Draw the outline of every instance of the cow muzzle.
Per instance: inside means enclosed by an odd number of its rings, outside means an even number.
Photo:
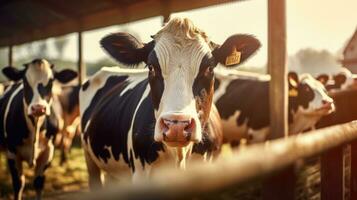
[[[194,136],[196,134],[197,124],[197,123],[193,116],[181,114],[169,114],[171,115],[166,115],[159,118],[159,131],[162,135],[161,139],[164,142],[169,146],[174,147],[183,147],[188,145],[191,141],[196,142],[197,142]]]
[[[46,113],[46,106],[38,104],[34,104],[36,105],[32,105],[30,108],[31,113],[28,114],[31,115],[35,117],[39,117],[45,115]]]

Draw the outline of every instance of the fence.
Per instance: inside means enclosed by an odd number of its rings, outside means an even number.
[[[357,199],[357,121],[351,121],[357,118],[357,106],[353,107],[357,101],[357,90],[350,90],[331,94],[335,101],[337,109],[334,114],[324,118],[318,125],[321,129],[302,134],[279,139],[267,142],[263,144],[256,144],[243,148],[235,149],[232,156],[228,158],[221,158],[211,164],[193,163],[184,171],[170,168],[164,166],[158,170],[160,173],[153,174],[152,178],[136,184],[124,184],[116,185],[106,190],[94,194],[86,194],[82,199],[184,199],[206,197],[228,188],[237,187],[258,178],[268,178],[268,184],[265,184],[262,192],[264,199],[292,199],[292,193],[288,191],[294,191],[294,179],[291,178],[292,184],[286,184],[284,188],[280,188],[281,192],[274,191],[274,178],[283,176],[290,177],[294,177],[294,170],[285,170],[291,169],[297,161],[314,156],[321,156],[321,199],[325,200],[332,199],[336,200],[344,199],[343,147],[351,146],[350,159],[351,159],[350,166],[351,172],[349,175],[349,199]],[[338,125],[332,125],[338,123],[345,123]],[[273,191],[269,191],[272,187]]]
[[[357,121],[353,121],[339,125],[336,125],[320,129],[299,135],[291,136],[287,138],[283,138],[261,144],[251,145],[245,148],[234,150],[232,158],[222,158],[211,164],[193,163],[184,171],[162,167],[159,173],[153,174],[152,178],[134,185],[121,184],[112,188],[98,193],[94,196],[91,194],[85,195],[84,199],[133,199],[186,199],[195,197],[205,197],[230,187],[237,187],[259,177],[276,176],[283,176],[287,171],[280,171],[292,166],[299,160],[308,158],[312,156],[321,155],[321,199],[344,199],[343,194],[343,163],[342,150],[344,146],[351,145],[350,198],[357,200]],[[320,123],[320,127],[325,126],[342,121],[339,119],[348,120],[354,117],[357,113],[351,112],[356,108],[350,107],[348,113],[348,107],[353,105],[354,98],[357,98],[357,92],[354,90],[347,92],[334,94],[332,95],[336,101],[337,107],[337,112],[331,117],[325,119]],[[263,190],[263,199],[291,199],[284,192],[265,195]],[[287,184],[285,190],[293,190],[294,184]],[[292,170],[287,173],[294,173]]]

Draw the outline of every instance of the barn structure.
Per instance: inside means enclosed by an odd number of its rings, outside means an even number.
[[[349,69],[352,73],[357,73],[357,28],[354,33],[348,42],[344,49],[343,54],[343,58],[341,61],[342,65]]]
[[[349,123],[327,129],[314,132],[303,137],[290,137],[286,140],[279,139],[268,146],[260,145],[246,150],[244,155],[240,155],[216,166],[209,166],[205,169],[195,168],[190,172],[198,176],[185,176],[183,172],[178,172],[172,177],[180,180],[176,185],[168,183],[165,189],[162,185],[148,184],[149,188],[131,187],[124,187],[125,191],[124,195],[131,194],[140,197],[148,194],[166,199],[175,199],[182,198],[183,191],[189,191],[188,182],[194,183],[198,177],[205,186],[201,191],[208,189],[212,190],[243,183],[258,176],[269,175],[264,182],[262,194],[264,199],[293,199],[295,182],[294,167],[296,160],[324,153],[322,156],[324,164],[323,183],[321,187],[322,199],[343,199],[342,156],[343,145],[357,140],[357,128],[355,123]],[[163,21],[168,20],[171,13],[231,2],[231,0],[191,0],[187,1],[177,0],[109,0],[97,1],[93,0],[75,1],[38,0],[17,1],[8,0],[0,2],[0,47],[8,47],[9,51],[8,56],[9,64],[13,64],[13,46],[42,39],[76,32],[78,36],[78,69],[80,73],[81,81],[85,78],[85,70],[83,66],[82,43],[82,32],[108,26],[116,25],[155,16],[163,16]],[[286,29],[285,0],[268,0],[268,70],[272,77],[270,90],[271,130],[271,139],[287,137],[287,92],[288,88],[286,78],[287,73],[286,66]],[[356,171],[352,171],[351,182],[351,198],[357,198],[357,180]],[[209,178],[223,167],[228,170],[224,181],[216,181]],[[351,146],[352,152],[352,169],[357,169],[357,145],[355,141]],[[177,193],[178,197],[160,195],[169,194],[168,191],[172,191],[172,196]],[[102,199],[114,199],[105,193]],[[247,163],[245,155],[257,159],[252,159]],[[256,155],[266,155],[271,155],[264,159]],[[331,125],[328,119],[325,125]],[[166,175],[161,175],[158,179],[162,178]],[[350,121],[351,117],[344,120]],[[183,175],[181,179],[177,176]],[[88,199],[93,198],[87,195]],[[241,167],[237,168],[239,163]]]

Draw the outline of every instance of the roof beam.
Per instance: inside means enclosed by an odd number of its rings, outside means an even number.
[[[44,39],[51,37],[55,37],[75,32],[91,30],[108,26],[122,24],[146,18],[163,15],[162,6],[162,0],[147,0],[145,1],[138,1],[125,7],[116,7],[95,13],[73,19],[62,20],[61,22],[55,24],[51,24],[45,27],[41,27],[41,29],[25,30],[13,33],[12,36],[0,38],[0,46],[17,45],[33,41]],[[178,0],[171,0],[164,6],[172,12],[177,12],[215,5],[224,3],[235,2],[231,0],[190,0],[190,2]]]
[[[39,0],[35,3],[41,6],[45,9],[54,14],[58,17],[64,19],[73,18],[77,17],[74,11],[71,10],[64,6],[60,6],[63,5],[59,3],[55,3],[52,1],[43,0]]]

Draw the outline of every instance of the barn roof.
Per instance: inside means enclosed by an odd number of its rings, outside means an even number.
[[[99,0],[83,0],[79,1],[73,0],[1,0],[0,5],[0,46],[17,45],[24,43],[81,31],[85,31],[108,26],[121,24],[150,17],[163,15],[166,16],[170,13],[177,12],[229,2],[233,0]]]
[[[345,56],[346,52],[353,43],[353,42],[357,37],[357,27],[354,33],[348,42],[344,49],[343,53]]]

